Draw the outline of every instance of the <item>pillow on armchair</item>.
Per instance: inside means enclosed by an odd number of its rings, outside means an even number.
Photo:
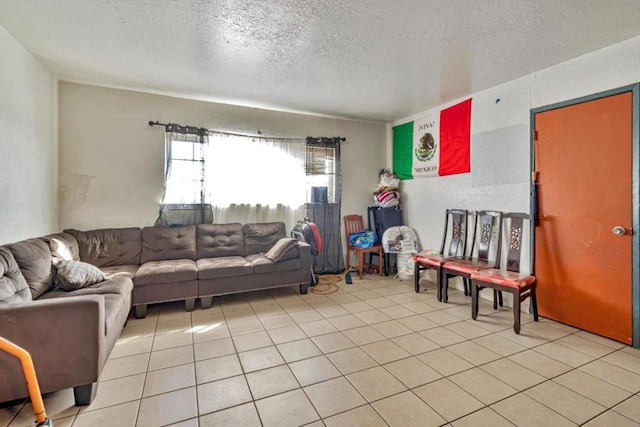
[[[298,250],[297,248],[298,240],[293,238],[281,238],[264,256],[274,262],[284,261],[290,259],[298,257]]]
[[[101,282],[107,279],[104,273],[96,266],[81,261],[67,260],[61,260],[56,265],[57,272],[54,279],[56,284],[62,289],[68,291],[72,291]]]

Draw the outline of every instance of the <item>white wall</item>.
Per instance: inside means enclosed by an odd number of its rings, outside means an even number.
[[[401,182],[404,222],[416,230],[423,248],[439,249],[441,241],[444,222],[444,213],[447,208],[462,208],[470,210],[486,209],[530,212],[530,113],[532,109],[640,82],[640,36],[479,93],[472,94],[471,145],[471,173],[444,177],[408,180]],[[438,111],[460,101],[461,100],[397,121],[392,125],[405,123],[425,114]],[[449,286],[462,289],[462,280],[453,280]],[[505,304],[512,306],[511,296],[505,294]],[[435,275],[429,271],[429,278],[435,282]],[[523,305],[523,310],[528,310],[528,299]],[[388,144],[392,147],[392,137],[388,136]],[[483,298],[489,298],[491,293],[484,293]]]
[[[386,164],[386,124],[334,119],[183,99],[79,84],[61,82],[59,86],[60,192],[60,228],[90,229],[95,228],[152,225],[156,219],[163,186],[164,152],[164,128],[147,126],[148,121],[173,122],[244,134],[255,134],[259,129],[264,136],[298,137],[313,136],[340,136],[348,138],[342,145],[343,175],[343,198],[342,213],[360,213],[364,215],[378,181],[378,172]],[[233,180],[222,180],[222,185],[233,185]]]
[[[2,55],[0,62],[0,244],[9,243],[58,231],[58,203],[57,198],[58,176],[57,119],[57,83],[52,74],[0,26],[0,51]]]
[[[471,210],[486,209],[529,212],[530,136],[530,110],[536,108],[635,83],[640,82],[640,36],[476,94],[472,94],[471,147],[471,173],[445,177],[408,180],[401,183],[404,218],[407,224],[416,229],[424,248],[440,248],[445,208],[465,208]],[[425,114],[445,108],[450,104],[394,122],[394,125],[405,123]]]

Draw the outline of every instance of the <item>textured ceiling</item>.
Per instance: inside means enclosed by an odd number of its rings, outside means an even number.
[[[61,80],[111,86],[244,105],[333,116],[389,122],[502,83],[640,34],[640,1],[634,0],[251,0],[0,0],[0,25],[44,63]]]

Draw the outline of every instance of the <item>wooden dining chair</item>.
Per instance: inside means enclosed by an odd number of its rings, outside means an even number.
[[[471,295],[468,283],[472,272],[484,269],[499,267],[500,256],[502,217],[502,213],[497,211],[490,211],[485,210],[476,212],[474,230],[470,255],[463,257],[456,257],[455,259],[445,260],[441,268],[441,275],[442,301],[446,303],[448,300],[448,282],[450,278],[457,276],[462,277],[465,288],[465,295]],[[493,305],[497,307],[497,302],[501,296],[496,292]]]
[[[506,213],[502,216],[505,221],[504,238],[508,243],[508,251],[505,269],[485,269],[477,271],[471,273],[472,319],[476,320],[479,308],[479,289],[484,288],[491,288],[498,291],[510,292],[513,296],[514,324],[513,328],[516,334],[520,334],[521,314],[521,303],[529,297],[534,320],[538,321],[536,290],[536,278],[533,274],[534,263],[533,259],[534,255],[533,235],[530,215],[525,213]],[[529,229],[529,263],[525,267],[521,261],[524,254],[522,248],[524,236]],[[525,273],[521,273],[525,269]]]
[[[420,287],[419,283],[421,271],[432,269],[436,271],[436,281],[437,297],[438,301],[442,301],[442,266],[446,260],[451,260],[457,257],[462,257],[466,254],[467,238],[468,211],[461,209],[447,209],[445,212],[445,220],[442,241],[439,254],[423,255],[417,255],[414,257],[415,265],[414,280],[415,288],[415,292],[420,292]]]
[[[363,217],[360,215],[346,215],[344,218],[344,224],[345,230],[347,251],[346,258],[346,267],[348,272],[352,267],[357,271],[360,278],[362,278],[363,272],[365,269],[377,269],[379,275],[382,276],[384,267],[383,247],[380,243],[376,243],[372,248],[362,248],[354,247],[351,243],[349,236],[355,233],[365,230],[364,226]],[[365,254],[377,254],[378,265],[371,264],[371,260],[369,263],[365,263]],[[351,264],[352,254],[357,257],[357,265]]]

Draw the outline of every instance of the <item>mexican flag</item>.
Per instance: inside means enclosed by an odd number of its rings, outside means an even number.
[[[471,116],[471,98],[458,104],[436,113],[419,118],[414,121],[393,127],[393,172],[401,179],[409,179],[421,177],[443,176],[470,172],[470,138]]]

